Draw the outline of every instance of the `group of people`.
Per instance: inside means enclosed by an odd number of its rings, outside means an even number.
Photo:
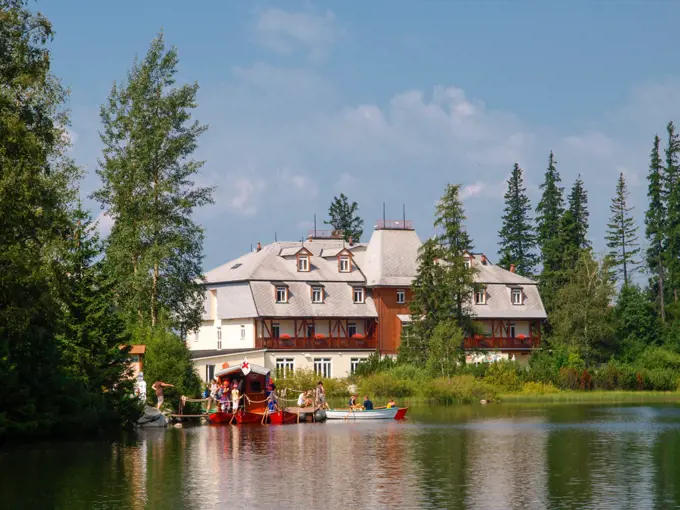
[[[204,392],[204,398],[207,398],[207,408],[211,409],[214,402],[222,412],[234,412],[239,409],[243,395],[243,380],[225,380],[221,384],[214,378]]]
[[[330,409],[326,400],[325,389],[323,385],[323,382],[319,381],[314,392],[310,391],[305,391],[300,394],[297,401],[297,405],[301,408],[310,407],[315,407],[315,409]]]
[[[348,404],[351,409],[355,409],[374,410],[374,406],[372,401],[365,395],[363,403],[362,405],[358,405],[356,393],[349,398]],[[389,408],[398,407],[394,399],[390,399],[386,406],[389,410]]]

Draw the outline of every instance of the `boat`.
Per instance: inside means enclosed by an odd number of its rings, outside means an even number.
[[[396,407],[392,408],[383,408],[370,410],[358,409],[333,409],[325,411],[328,420],[367,420],[404,419],[406,412],[408,408],[401,408]]]
[[[284,410],[280,410],[278,411],[269,413],[269,422],[272,424],[293,424],[298,422],[298,415]]]
[[[241,408],[235,413],[216,411],[209,414],[210,423],[215,424],[231,423],[236,424],[262,424],[265,413],[267,396],[265,389],[269,378],[270,370],[264,367],[250,363],[246,359],[242,363],[231,366],[226,366],[214,375],[220,385],[226,381],[231,386],[235,380],[241,386],[244,397],[241,401]]]
[[[233,413],[231,413],[220,411],[211,412],[208,416],[209,421],[211,424],[232,423]]]

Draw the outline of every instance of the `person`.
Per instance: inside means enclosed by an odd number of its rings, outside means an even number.
[[[164,401],[164,397],[163,390],[164,387],[174,387],[174,385],[166,383],[162,381],[156,381],[151,387],[155,390],[158,401],[157,405],[157,409],[161,410],[160,409]]]
[[[363,406],[365,410],[373,410],[374,408],[373,404],[371,400],[369,400],[368,396],[365,396],[364,399]]]
[[[326,406],[325,390],[322,381],[319,381],[316,388],[315,397],[315,404],[318,409],[325,408]]]
[[[387,406],[388,409],[393,408],[397,406],[396,401],[395,403],[394,399],[390,399],[389,403],[388,401],[386,408]]]
[[[231,391],[232,407],[232,412],[235,413],[237,412],[239,406],[240,394],[238,388],[238,383],[234,381],[233,388]]]
[[[310,406],[312,405],[312,401],[309,397],[311,392],[307,391],[300,393],[297,403],[298,407],[302,408],[305,407]]]
[[[353,408],[357,406],[357,395],[351,395],[349,400],[348,404],[350,408]]]
[[[275,412],[277,409],[277,402],[276,387],[273,383],[268,386],[269,394],[267,398],[268,412]]]

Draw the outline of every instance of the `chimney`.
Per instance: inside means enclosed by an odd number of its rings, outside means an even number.
[[[259,242],[257,243],[256,252],[260,252],[262,248],[261,243]]]
[[[481,261],[482,265],[487,265],[487,259],[485,255],[486,254],[481,254]]]
[[[350,236],[348,240],[349,244],[349,246],[353,246],[354,244],[352,236]]]
[[[515,273],[516,269],[516,268],[515,264],[510,264],[510,269],[509,269],[511,273]]]
[[[313,235],[311,232],[308,236],[308,237],[307,241],[311,243],[313,240]]]

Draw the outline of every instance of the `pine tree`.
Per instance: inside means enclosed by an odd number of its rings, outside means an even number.
[[[536,246],[536,237],[530,216],[531,206],[524,186],[522,170],[516,162],[508,183],[508,189],[505,195],[505,205],[502,228],[499,232],[500,258],[499,263],[502,267],[509,268],[511,264],[515,264],[518,275],[533,276],[539,258],[534,251]]]
[[[537,238],[542,266],[542,270],[539,279],[541,294],[546,310],[550,312],[555,294],[562,283],[562,265],[563,261],[561,241],[561,231],[564,208],[563,188],[559,186],[561,178],[556,166],[556,161],[551,151],[549,158],[549,165],[545,173],[544,183],[540,186],[542,196],[536,210]]]
[[[329,208],[329,215],[330,219],[324,223],[331,225],[335,231],[341,232],[345,241],[349,241],[350,236],[354,242],[359,242],[363,232],[363,220],[357,215],[358,207],[357,201],[350,204],[347,197],[341,193],[340,197],[335,197]]]
[[[69,224],[69,206],[74,198],[74,184],[78,171],[71,161],[64,157],[67,147],[64,126],[68,126],[68,117],[62,110],[67,94],[51,71],[51,56],[47,46],[53,35],[50,22],[40,14],[31,11],[23,0],[0,0],[0,396],[0,438],[6,434],[47,433],[63,417],[61,376],[62,366],[56,336],[60,310],[55,298],[54,283],[59,266],[53,262],[59,257],[59,247]]]
[[[665,259],[664,264],[667,271],[667,284],[665,288],[670,300],[677,303],[680,284],[680,137],[676,131],[673,121],[667,124],[667,146],[665,150],[665,170],[663,176],[663,196],[665,201],[666,219],[664,226],[665,242],[663,255]]]
[[[197,187],[192,180],[204,162],[191,160],[199,137],[207,128],[190,118],[196,105],[197,84],[175,86],[178,59],[175,47],[166,51],[162,33],[153,41],[145,59],[135,62],[123,86],[114,85],[106,105],[102,106],[104,156],[97,170],[104,184],[94,195],[115,221],[108,242],[106,256],[111,272],[115,277],[118,302],[130,320],[155,326],[163,316],[170,325],[183,333],[199,326],[202,313],[202,257],[203,230],[192,219],[194,209],[212,202],[212,188]]]
[[[665,273],[663,251],[664,253],[664,237],[666,212],[663,191],[663,170],[660,152],[660,139],[658,135],[654,139],[653,148],[650,155],[650,163],[648,177],[648,209],[645,216],[645,222],[646,228],[645,232],[648,244],[646,255],[647,266],[652,276],[650,285],[658,300],[662,323],[665,322],[665,298],[664,293]]]
[[[429,351],[429,341],[437,325],[447,317],[452,307],[452,296],[447,290],[445,268],[441,262],[443,254],[441,247],[435,237],[426,241],[420,248],[418,258],[418,270],[411,287],[413,292],[412,299],[409,305],[413,323],[404,332],[399,353],[400,358],[411,363],[423,363],[427,360]]]
[[[640,252],[638,233],[638,228],[631,213],[634,207],[628,207],[628,191],[623,173],[621,173],[616,186],[616,195],[612,200],[610,208],[612,216],[608,225],[607,240],[607,245],[610,250],[609,254],[613,268],[622,276],[624,286],[628,285],[630,276],[641,262],[637,258]]]
[[[563,273],[572,270],[579,259],[582,251],[589,249],[591,246],[587,236],[589,225],[588,221],[589,215],[587,204],[587,193],[584,187],[582,179],[579,174],[574,184],[568,197],[568,208],[563,217],[560,237],[562,250],[562,261],[561,270]]]
[[[103,252],[103,246],[88,213],[79,206],[74,212],[72,233],[68,237],[62,259],[62,266],[67,274],[61,287],[61,302],[63,311],[59,339],[69,378],[79,386],[84,393],[80,398],[89,398],[101,403],[103,389],[109,410],[125,398],[124,390],[130,391],[129,387],[122,385],[128,372],[127,352],[119,347],[128,343],[129,339],[125,323],[113,307],[114,298],[113,287],[103,270],[103,263],[100,259]],[[97,409],[103,413],[107,409]]]
[[[445,265],[445,274],[447,291],[453,298],[453,307],[448,316],[456,321],[459,327],[467,334],[471,334],[474,328],[472,323],[473,313],[471,307],[472,297],[474,290],[474,277],[475,271],[466,265],[465,256],[466,252],[470,252],[473,246],[464,224],[466,219],[462,203],[459,197],[460,186],[448,184],[445,193],[437,204],[434,226],[441,230],[438,241],[442,251],[442,259]]]

